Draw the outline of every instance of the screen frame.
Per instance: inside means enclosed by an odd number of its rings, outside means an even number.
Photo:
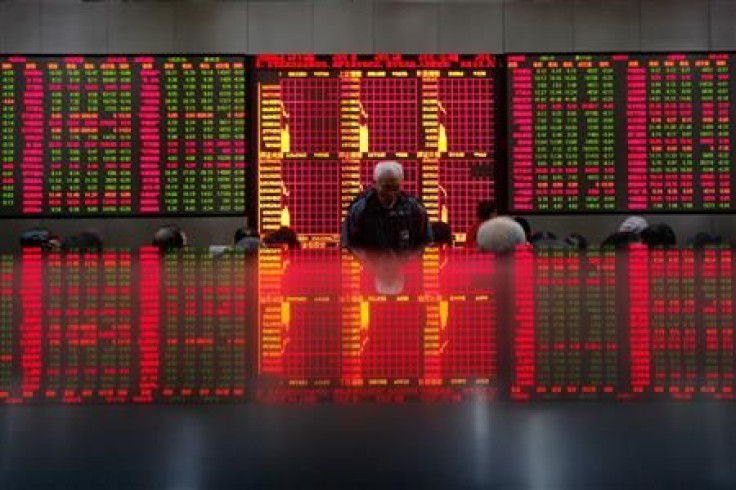
[[[514,56],[574,56],[578,55],[591,56],[613,56],[618,55],[637,56],[699,55],[722,54],[734,57],[736,62],[736,50],[688,50],[666,51],[653,51],[633,50],[631,51],[578,51],[564,52],[560,51],[546,52],[508,51],[503,54],[504,62],[504,80],[506,92],[503,101],[505,115],[503,127],[507,131],[506,142],[507,154],[504,163],[507,172],[506,179],[503,184],[507,193],[507,198],[503,203],[503,209],[499,208],[504,214],[510,214],[522,216],[558,216],[577,215],[590,216],[601,215],[605,216],[616,215],[628,215],[632,214],[643,215],[724,215],[736,213],[736,193],[734,199],[733,209],[715,210],[653,210],[649,209],[641,210],[620,209],[610,210],[515,210],[512,205],[512,187],[511,176],[512,172],[511,151],[512,146],[510,126],[511,120],[511,106],[510,73],[508,66],[508,58]],[[733,168],[736,157],[730,162]],[[732,135],[736,130],[732,129]],[[730,151],[734,153],[734,147]],[[736,168],[732,171],[736,174]]]
[[[171,218],[243,218],[250,220],[252,196],[248,192],[248,183],[253,165],[251,141],[245,140],[245,158],[246,166],[244,174],[245,207],[242,211],[222,212],[186,212],[182,211],[174,212],[142,213],[135,211],[127,213],[65,213],[59,214],[43,213],[25,214],[21,213],[9,215],[0,214],[0,220],[34,220],[38,219],[49,220],[84,219],[113,219],[148,218],[152,219]],[[21,57],[30,59],[49,58],[65,58],[72,57],[97,58],[124,57],[128,58],[143,57],[163,58],[170,57],[197,57],[201,58],[216,57],[241,58],[246,71],[243,89],[245,90],[245,116],[244,121],[246,138],[250,133],[250,113],[249,78],[253,65],[254,55],[239,53],[195,53],[189,52],[171,53],[40,53],[0,53],[0,59],[15,57]]]

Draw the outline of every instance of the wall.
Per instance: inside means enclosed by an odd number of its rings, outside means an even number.
[[[0,0],[0,53],[151,53],[378,52],[489,52],[496,53],[513,52],[736,50],[736,0],[408,0],[400,1],[366,0],[150,1]],[[40,223],[66,234],[86,228],[97,228],[111,245],[131,246],[147,240],[161,221],[150,219],[81,220],[0,220],[0,249],[15,244],[20,230]],[[614,229],[622,216],[586,216],[531,217],[533,227],[564,233],[578,231],[598,241]],[[228,242],[234,230],[243,224],[240,218],[167,219],[188,229],[195,245]],[[681,238],[686,238],[701,230],[736,235],[736,224],[731,216],[682,215],[656,217],[673,225]]]

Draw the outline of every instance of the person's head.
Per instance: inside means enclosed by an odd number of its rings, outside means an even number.
[[[58,250],[61,245],[60,239],[49,230],[49,229],[41,227],[32,228],[22,233],[20,239],[20,244],[22,248],[40,248],[44,250]]]
[[[517,222],[522,228],[525,234],[525,237],[526,241],[530,241],[532,235],[531,226],[529,222],[526,218],[520,217],[514,217],[513,220]]]
[[[185,233],[179,228],[173,225],[168,225],[160,228],[154,235],[152,244],[157,247],[162,251],[174,250],[184,248],[187,244],[187,238]]]
[[[644,217],[634,215],[627,218],[619,225],[618,232],[624,232],[641,233],[648,225],[648,223]]]
[[[548,242],[552,241],[557,240],[557,236],[554,233],[546,231],[541,231],[533,234],[529,240],[529,242],[533,245],[537,243],[544,242]]]
[[[67,237],[62,244],[62,249],[67,250],[81,252],[100,252],[103,248],[103,244],[101,238],[97,233],[88,231]]]
[[[641,242],[641,239],[637,233],[631,232],[615,232],[607,237],[601,244],[601,248],[609,248],[622,249],[628,247],[629,244]]]
[[[241,227],[236,230],[234,236],[234,240],[233,240],[236,244],[245,238],[259,238],[259,234],[255,229],[248,227]]]
[[[282,227],[277,230],[267,235],[262,241],[269,247],[275,247],[284,246],[290,249],[297,249],[301,248],[297,234],[290,227]]]
[[[385,161],[377,164],[374,170],[374,186],[378,198],[381,204],[385,207],[392,207],[399,195],[401,183],[403,179],[403,167],[398,162],[392,161]]]
[[[433,243],[440,245],[447,245],[451,246],[453,242],[453,239],[450,227],[447,223],[441,222],[431,222],[431,228],[433,239]]]
[[[673,229],[668,225],[664,223],[656,223],[658,224],[651,225],[642,230],[640,234],[642,241],[650,247],[670,247],[676,245],[676,236]]]
[[[482,224],[479,228],[477,236],[477,242],[480,250],[498,253],[504,253],[511,252],[518,245],[526,243],[526,236],[524,230],[520,224],[513,219],[506,217],[497,217],[489,220]]]
[[[588,249],[588,242],[586,238],[579,234],[573,233],[568,236],[565,240],[565,242],[571,249],[583,251]]]
[[[699,232],[692,238],[691,243],[694,248],[698,249],[706,247],[713,246],[729,245],[729,242],[722,236],[718,235],[714,235],[704,232]]]
[[[496,216],[496,206],[492,201],[488,200],[483,200],[478,202],[476,210],[476,216],[478,220],[482,222],[492,218]]]

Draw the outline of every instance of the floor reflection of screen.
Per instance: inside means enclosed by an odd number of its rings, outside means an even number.
[[[49,253],[26,249],[19,261],[18,315],[9,316],[0,295],[0,321],[10,317],[15,324],[7,330],[18,334],[2,337],[3,361],[13,362],[8,369],[0,362],[0,376],[10,373],[7,403],[143,403],[219,401],[241,399],[245,396],[247,291],[243,256],[227,256],[216,261],[201,252],[161,255],[157,250],[145,248],[139,251],[123,250],[98,253]],[[0,259],[0,274],[5,275],[9,261]]]
[[[474,388],[490,397],[495,389],[497,349],[495,328],[498,309],[496,296],[490,289],[493,261],[465,251],[427,251],[424,257],[406,262],[390,262],[391,271],[402,270],[401,289],[390,293],[382,290],[374,275],[388,268],[377,259],[361,260],[347,253],[316,251],[293,252],[265,250],[259,254],[259,338],[258,393],[261,401],[374,400],[397,401],[409,398],[428,399],[456,399]],[[323,286],[314,288],[314,278],[318,278]],[[442,268],[451,268],[455,273],[443,274]]]

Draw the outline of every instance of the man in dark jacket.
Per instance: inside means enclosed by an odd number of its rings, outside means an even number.
[[[419,200],[401,191],[400,186],[403,176],[403,168],[398,162],[382,162],[377,164],[374,170],[374,186],[357,197],[350,206],[342,228],[341,245],[348,248],[381,251],[408,251],[420,249],[432,242],[432,235],[426,211]]]

